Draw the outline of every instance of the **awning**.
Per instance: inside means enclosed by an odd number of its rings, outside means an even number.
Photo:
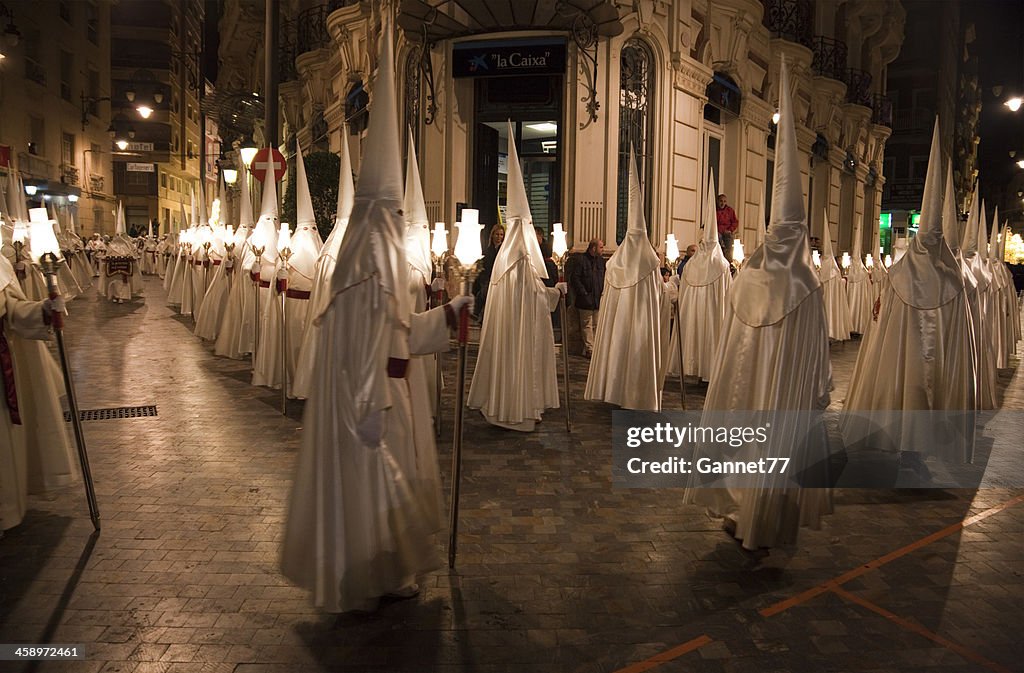
[[[597,37],[611,37],[621,34],[624,29],[619,19],[619,13],[611,0],[535,0],[531,2],[523,0],[402,0],[398,22],[410,41],[422,42],[425,34],[428,42],[478,34],[528,30],[565,31],[572,34],[594,30]]]

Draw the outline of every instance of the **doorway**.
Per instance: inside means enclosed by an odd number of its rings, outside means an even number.
[[[535,228],[548,236],[555,222],[561,221],[562,205],[561,191],[562,105],[562,75],[533,75],[495,78],[481,78],[477,80],[474,149],[473,203],[480,211],[480,221],[485,225],[484,236],[493,224],[506,224],[509,142],[509,120],[520,160],[527,198]]]

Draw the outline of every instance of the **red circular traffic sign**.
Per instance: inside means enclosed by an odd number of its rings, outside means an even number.
[[[265,181],[268,169],[272,169],[275,182],[280,181],[284,176],[287,169],[285,158],[276,148],[262,148],[257,151],[251,163],[251,170],[253,177],[262,183]]]

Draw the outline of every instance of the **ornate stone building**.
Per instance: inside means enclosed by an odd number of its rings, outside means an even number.
[[[792,70],[811,236],[821,236],[826,208],[838,250],[849,250],[857,227],[868,243],[879,215],[884,147],[891,130],[891,109],[885,97],[886,66],[897,56],[903,39],[903,9],[898,0],[589,0],[528,3],[506,0],[398,0],[394,3],[282,0],[281,114],[285,137],[337,151],[342,133],[349,133],[358,167],[359,137],[372,104],[372,76],[383,11],[394,13],[399,27],[397,58],[406,121],[418,153],[429,214],[451,224],[463,206],[480,208],[482,221],[491,224],[502,219],[508,120],[512,120],[536,225],[547,232],[554,222],[564,222],[577,249],[596,236],[612,247],[625,231],[626,168],[631,145],[638,157],[652,242],[661,247],[669,231],[685,243],[698,240],[706,182],[710,173],[739,215],[744,245],[753,246],[762,198],[770,199],[774,154],[773,124],[780,59],[784,54]],[[260,90],[262,81],[263,3],[227,0],[223,17],[219,90]]]

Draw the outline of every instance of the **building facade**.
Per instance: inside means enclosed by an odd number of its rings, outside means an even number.
[[[0,111],[0,168],[6,190],[6,172],[12,168],[22,173],[30,208],[46,204],[66,213],[74,213],[80,234],[114,233],[114,205],[109,126],[110,55],[109,50],[111,2],[104,0],[38,2],[4,0],[10,22],[20,34],[16,41],[9,35],[0,36]]]
[[[201,167],[201,147],[208,142],[201,129],[200,94],[206,82],[201,69],[205,6],[201,0],[134,0],[115,4],[111,16],[111,92],[112,126],[115,132],[113,172],[116,196],[124,203],[128,227],[144,231],[150,222],[158,222],[161,233],[180,225],[181,204],[189,211],[191,190],[198,190],[199,175],[207,173]]]
[[[421,167],[428,213],[435,221],[455,222],[462,207],[478,207],[485,225],[502,222],[509,120],[512,124],[536,227],[548,233],[555,222],[564,222],[576,250],[598,237],[613,249],[626,230],[626,173],[630,148],[636,153],[651,240],[661,250],[670,231],[684,244],[698,240],[709,175],[740,216],[742,243],[753,246],[762,203],[771,199],[778,72],[784,54],[793,75],[805,190],[812,236],[823,236],[826,210],[837,251],[851,250],[854,231],[862,231],[867,252],[881,203],[883,153],[890,130],[885,71],[902,44],[904,12],[898,0],[594,0],[590,2],[521,3],[510,0],[458,0],[433,9],[421,2],[372,3],[341,0],[325,4],[282,1],[281,115],[284,139],[337,151],[342,133],[348,133],[356,167],[372,88],[383,11],[397,16],[399,97]],[[228,0],[221,20],[221,85],[262,89],[262,9],[245,0]]]
[[[888,238],[912,236],[916,233],[928,163],[933,125],[938,115],[943,161],[952,160],[956,198],[961,214],[969,207],[969,200],[977,175],[978,126],[981,108],[981,92],[978,79],[978,62],[974,50],[974,27],[967,17],[962,3],[949,0],[904,0],[910,33],[898,57],[890,66],[888,72],[888,95],[894,105],[893,133],[888,142],[884,165],[886,183],[882,197],[883,244]]]

